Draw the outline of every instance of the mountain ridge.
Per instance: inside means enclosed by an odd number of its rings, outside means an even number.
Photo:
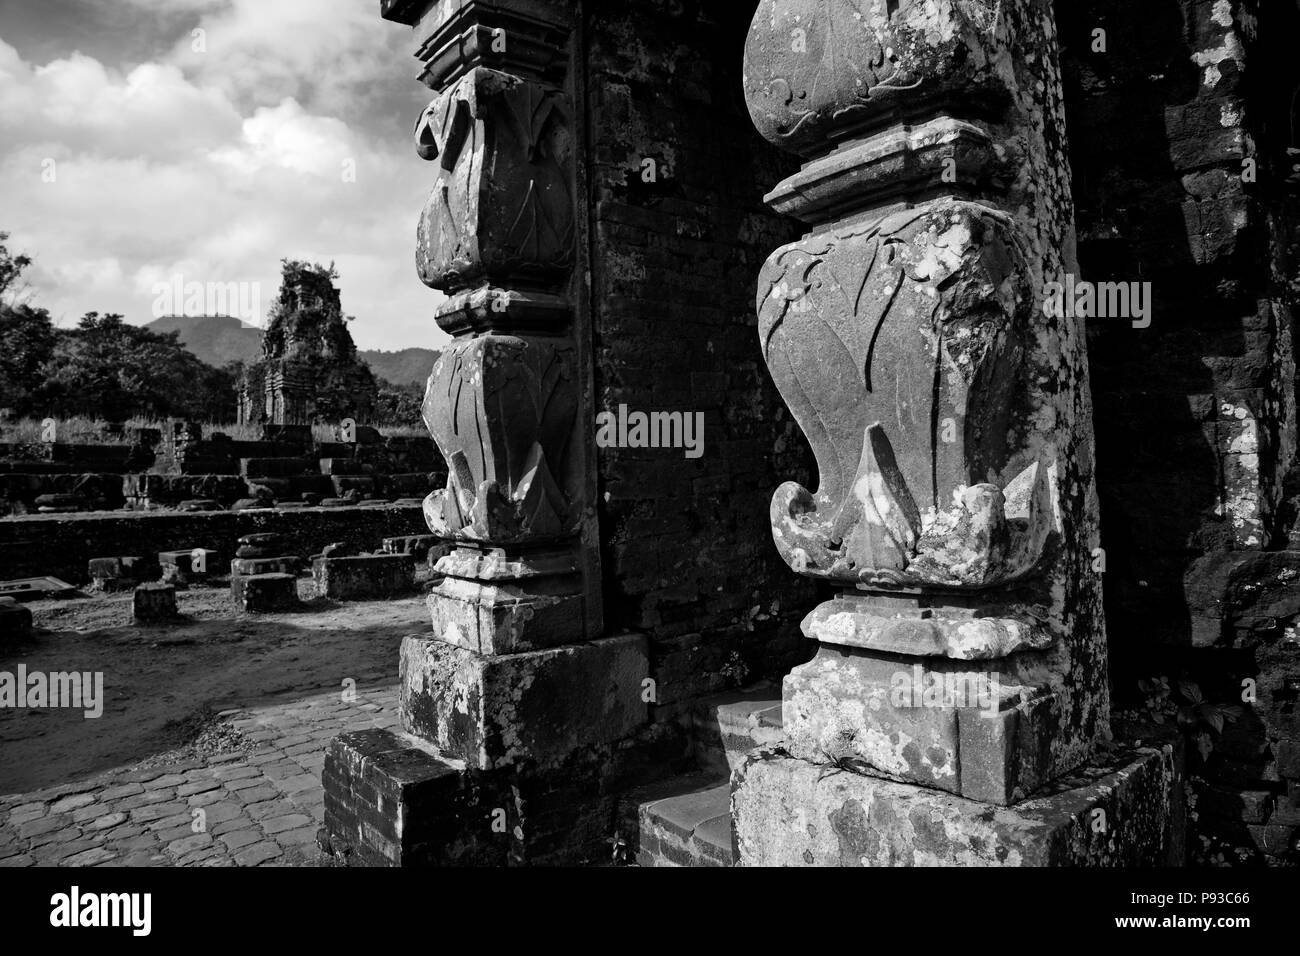
[[[259,360],[262,355],[262,328],[245,323],[233,316],[203,316],[167,315],[147,324],[144,328],[157,333],[177,332],[183,345],[206,364],[220,367],[233,361],[249,363]],[[358,354],[370,367],[376,376],[396,385],[419,384],[422,388],[438,355],[436,350],[413,347],[394,351],[358,349]]]

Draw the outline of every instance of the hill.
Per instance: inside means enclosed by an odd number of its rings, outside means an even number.
[[[430,374],[438,354],[436,350],[420,348],[408,348],[392,352],[377,350],[359,350],[358,355],[367,362],[376,376],[396,385],[418,384],[422,390]]]
[[[195,316],[171,315],[162,317],[146,325],[147,330],[158,333],[177,332],[183,345],[204,363],[219,367],[233,361],[253,362],[261,357],[262,328],[243,324],[238,318],[227,316]]]
[[[261,358],[263,330],[230,316],[194,316],[172,315],[159,318],[145,327],[157,333],[177,332],[184,346],[206,364],[220,367],[232,361],[254,362]],[[358,354],[370,367],[376,376],[396,385],[416,383],[423,387],[437,356],[437,351],[420,348],[408,348],[396,351],[358,350]]]

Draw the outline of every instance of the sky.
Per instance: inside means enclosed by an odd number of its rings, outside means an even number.
[[[440,294],[421,285],[414,266],[415,227],[432,180],[431,168],[416,156],[410,130],[432,94],[417,82],[411,29],[380,19],[377,0],[0,0],[0,231],[10,232],[7,248],[33,257],[25,295],[67,328],[87,311],[122,313],[133,324],[146,324],[158,315],[229,303],[224,311],[261,326],[275,297],[282,257],[334,263],[352,335],[361,349],[436,348],[448,339],[431,318]]]

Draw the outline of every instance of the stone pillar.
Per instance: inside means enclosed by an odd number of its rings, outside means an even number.
[[[760,275],[757,302],[759,342],[774,380],[813,448],[821,476],[815,491],[787,482],[770,505],[774,542],[793,571],[834,585],[837,595],[808,614],[802,630],[820,645],[815,657],[786,677],[783,694],[784,752],[751,758],[732,783],[740,854],[744,862],[826,862],[825,817],[793,839],[774,815],[777,805],[819,807],[818,787],[860,789],[859,810],[943,791],[987,804],[1012,805],[1085,762],[1109,731],[1105,636],[1093,555],[1098,539],[1084,330],[1078,320],[1045,315],[1045,291],[1075,271],[1073,217],[1053,16],[1049,0],[875,0],[853,5],[824,0],[762,0],[745,47],[745,92],[753,121],[765,137],[807,161],[766,197],[771,207],[808,223],[808,235],[773,252]],[[893,862],[900,847],[925,840],[862,821],[871,849],[828,862]]]
[[[584,183],[576,4],[549,0],[382,2],[384,18],[414,26],[422,81],[437,93],[415,124],[415,149],[427,162],[431,192],[418,225],[416,265],[424,283],[447,294],[432,316],[454,338],[440,353],[428,381],[423,416],[449,467],[448,485],[425,500],[426,523],[450,550],[436,565],[443,577],[428,597],[433,629],[403,641],[399,701],[404,736],[400,742],[340,737],[327,764],[327,827],[333,847],[348,846],[363,860],[408,863],[447,861],[455,849],[459,859],[492,860],[511,837],[493,839],[487,825],[433,847],[422,838],[403,836],[401,827],[456,829],[454,800],[417,797],[387,821],[389,836],[376,838],[367,795],[399,784],[375,777],[381,754],[403,746],[419,753],[427,793],[443,792],[449,759],[486,787],[510,786],[515,808],[527,793],[558,792],[546,779],[579,779],[573,763],[636,732],[648,719],[641,687],[649,669],[642,635],[603,636],[596,520]],[[539,858],[539,824],[513,824],[510,861]],[[552,813],[552,826],[594,794]],[[571,833],[568,847],[577,852],[584,839]]]
[[[446,576],[429,597],[434,637],[410,642],[404,659],[404,684],[408,714],[430,713],[429,735],[446,745],[450,715],[425,707],[428,676],[421,671],[430,651],[460,663],[562,646],[600,636],[602,626],[594,501],[590,351],[582,262],[585,206],[579,187],[580,141],[570,61],[574,4],[541,2],[443,3],[432,5],[418,25],[422,81],[438,92],[415,125],[416,150],[431,166],[432,190],[418,224],[416,261],[423,282],[447,294],[433,317],[453,337],[433,366],[424,403],[424,420],[449,466],[448,485],[425,500],[426,522],[452,549],[436,566]]]

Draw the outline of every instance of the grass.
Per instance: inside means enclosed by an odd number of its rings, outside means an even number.
[[[85,444],[126,444],[133,429],[150,428],[159,430],[164,437],[170,433],[173,420],[136,417],[124,423],[121,434],[111,434],[105,421],[83,417],[55,419],[56,440],[60,443]],[[0,420],[0,443],[42,443],[44,427],[42,419],[29,418],[12,421]],[[203,423],[203,433],[206,438],[214,432],[221,432],[236,440],[256,441],[261,439],[263,426],[226,423]],[[377,426],[385,437],[429,437],[428,431],[421,426]],[[337,438],[335,427],[327,424],[312,425],[313,437],[319,441],[331,441]]]

